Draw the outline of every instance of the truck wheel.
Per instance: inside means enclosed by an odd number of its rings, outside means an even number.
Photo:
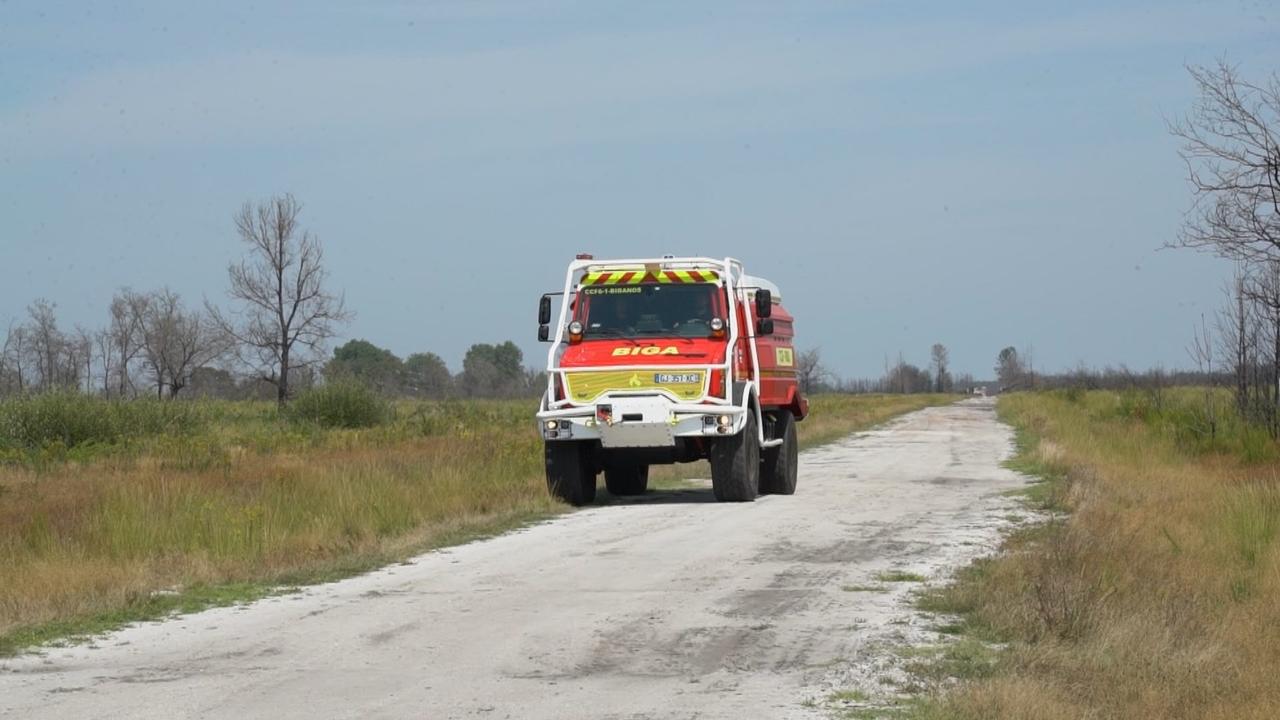
[[[757,435],[755,414],[749,410],[748,419],[742,431],[732,436],[719,438],[712,444],[709,454],[714,495],[718,501],[747,502],[754,500],[757,494],[760,480],[760,450]]]
[[[620,467],[605,467],[605,481],[606,487],[610,493],[616,496],[622,496],[639,495],[645,493],[647,489],[648,473],[649,469],[647,465],[632,465]]]
[[[582,442],[570,441],[558,441],[544,443],[544,456],[548,489],[552,495],[574,506],[581,506],[594,502],[596,491],[596,478],[586,444]]]
[[[779,410],[776,416],[773,435],[784,440],[781,445],[764,449],[762,455],[763,459],[760,478],[760,492],[785,495],[794,494],[797,483],[798,461],[798,445],[795,421],[790,410]]]

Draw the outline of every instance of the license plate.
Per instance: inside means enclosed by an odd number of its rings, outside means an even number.
[[[663,385],[670,384],[699,384],[703,381],[700,373],[658,373],[654,375],[654,383]]]

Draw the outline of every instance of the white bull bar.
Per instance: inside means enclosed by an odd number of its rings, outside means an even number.
[[[742,407],[706,404],[672,403],[659,395],[602,396],[600,404],[609,404],[612,410],[609,421],[597,419],[596,405],[541,411],[537,415],[543,437],[547,440],[599,440],[604,447],[673,447],[677,438],[712,437],[730,435],[741,431],[748,410]]]

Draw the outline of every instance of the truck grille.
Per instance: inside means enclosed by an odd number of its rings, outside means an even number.
[[[613,391],[631,392],[649,390],[666,390],[680,400],[694,400],[703,396],[706,373],[702,370],[668,369],[613,371],[582,371],[566,373],[568,400],[577,403],[590,403],[605,393]]]

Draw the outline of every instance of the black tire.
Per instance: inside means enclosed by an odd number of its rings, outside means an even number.
[[[776,415],[772,436],[784,440],[781,445],[764,449],[762,455],[762,463],[760,479],[760,494],[793,495],[796,489],[798,470],[798,445],[795,418],[789,410],[779,410]]]
[[[544,443],[544,456],[548,489],[552,495],[574,506],[582,506],[594,501],[596,493],[596,475],[586,443],[574,441],[555,441]]]
[[[760,449],[757,436],[757,425],[754,413],[749,408],[747,421],[742,431],[735,435],[718,439],[712,444],[709,454],[714,495],[719,502],[750,502],[757,496],[760,473]]]
[[[649,466],[645,465],[632,465],[620,467],[605,467],[605,485],[609,492],[616,496],[624,496],[639,495],[645,493],[647,488]]]

